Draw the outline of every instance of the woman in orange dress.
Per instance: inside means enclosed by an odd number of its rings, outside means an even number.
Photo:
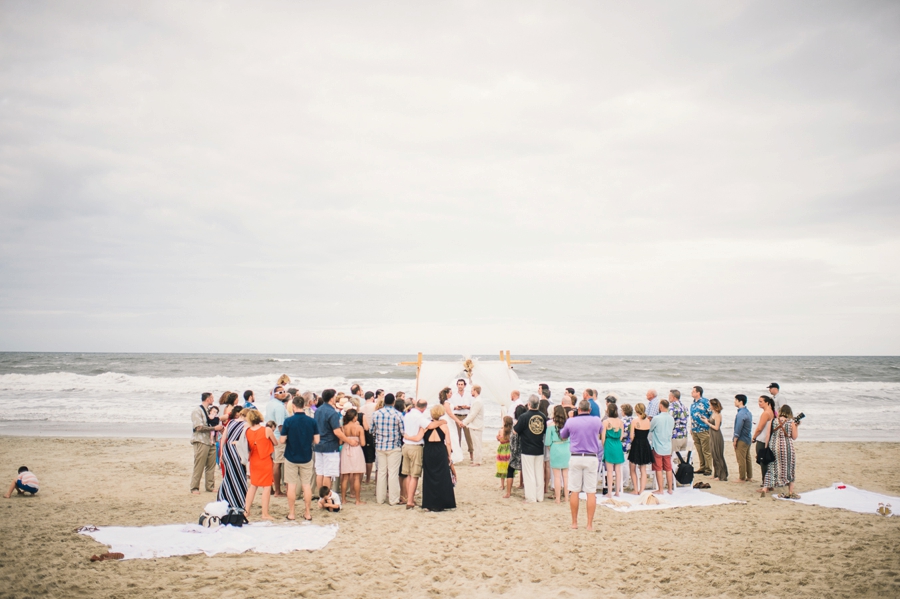
[[[273,520],[268,512],[271,488],[274,482],[272,455],[274,448],[279,442],[272,430],[262,424],[263,418],[258,410],[252,409],[242,412],[249,426],[245,433],[250,452],[249,459],[250,479],[245,502],[245,515],[249,518],[250,509],[256,493],[257,488],[262,487],[262,511],[261,518],[265,520]]]

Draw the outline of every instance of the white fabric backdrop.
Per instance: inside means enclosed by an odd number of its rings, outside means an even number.
[[[449,386],[455,390],[454,380],[461,378],[460,373],[464,375],[463,368],[464,360],[450,362],[438,361],[423,361],[419,370],[418,379],[418,398],[423,398],[427,400],[430,406],[438,403],[438,396],[442,388]]]
[[[499,404],[504,413],[507,406],[510,402],[510,395],[511,391],[518,388],[519,382],[517,374],[511,370],[505,361],[476,361],[473,369],[472,380],[473,385],[478,385],[482,387],[482,400],[491,400]]]

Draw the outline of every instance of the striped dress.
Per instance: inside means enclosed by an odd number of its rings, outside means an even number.
[[[788,420],[783,427],[770,435],[768,446],[772,451],[776,460],[769,465],[765,474],[763,486],[770,489],[778,487],[784,487],[795,481],[795,454],[793,445],[792,430],[794,424],[792,420]]]
[[[227,501],[230,507],[243,511],[245,507],[245,501],[247,490],[247,475],[245,467],[241,462],[235,443],[246,442],[243,435],[247,423],[241,420],[229,420],[223,435],[224,448],[222,454],[222,463],[224,471],[223,481],[219,489],[217,497],[217,501]]]

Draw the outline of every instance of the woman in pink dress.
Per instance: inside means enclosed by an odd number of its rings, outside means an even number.
[[[366,466],[363,448],[365,444],[365,428],[360,424],[357,410],[351,407],[344,416],[342,430],[345,436],[349,438],[355,437],[359,439],[359,446],[351,446],[347,443],[343,444],[340,457],[341,485],[341,502],[346,505],[347,486],[351,483],[355,497],[355,504],[359,505],[364,503],[360,498],[361,475],[365,472]]]

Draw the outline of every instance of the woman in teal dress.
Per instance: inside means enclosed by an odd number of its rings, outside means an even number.
[[[622,473],[624,460],[622,441],[624,423],[618,416],[618,410],[615,404],[608,404],[607,413],[608,418],[604,421],[601,436],[603,444],[607,475],[607,487],[611,493],[615,489],[614,496],[618,497],[622,491],[623,483]],[[615,477],[615,488],[613,484],[613,477]]]
[[[561,493],[565,493],[566,501],[569,501],[568,480],[568,470],[570,458],[570,443],[568,439],[561,439],[559,433],[565,425],[567,418],[565,407],[558,405],[553,408],[553,425],[547,427],[545,435],[545,446],[550,447],[550,466],[553,472],[555,496],[556,503],[561,503]]]

